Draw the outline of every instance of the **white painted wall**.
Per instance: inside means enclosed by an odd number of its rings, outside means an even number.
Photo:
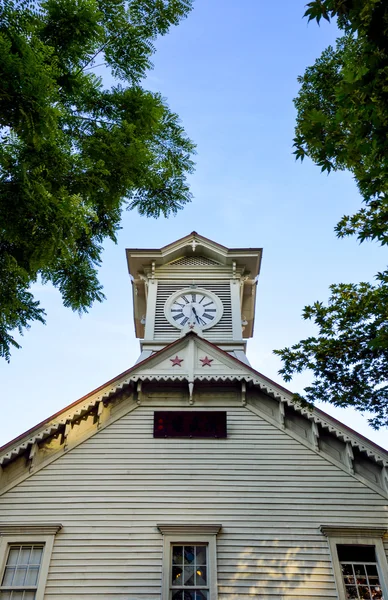
[[[153,409],[162,407],[161,403],[151,399],[155,405],[141,406],[94,436],[0,497],[0,521],[25,523],[60,522],[63,526],[55,541],[44,600],[159,600],[161,591],[162,537],[156,527],[156,523],[221,523],[223,528],[217,539],[219,600],[300,600],[335,599],[336,595],[327,540],[318,530],[321,524],[388,526],[386,501],[378,494],[277,428],[231,400],[225,402],[228,406],[228,438],[224,440],[153,440]],[[204,399],[209,408],[211,401]]]

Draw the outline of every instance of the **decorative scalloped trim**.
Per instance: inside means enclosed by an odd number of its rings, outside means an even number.
[[[382,455],[372,447],[343,430],[333,423],[317,414],[313,408],[305,407],[293,399],[291,395],[286,395],[271,385],[265,380],[249,374],[215,374],[195,375],[195,381],[223,382],[230,381],[240,381],[251,382],[263,391],[281,402],[286,404],[310,420],[322,426],[345,442],[365,453],[378,464],[388,467],[388,458]],[[89,400],[77,407],[72,411],[64,413],[60,419],[43,430],[14,447],[0,458],[0,465],[9,460],[16,457],[31,445],[56,432],[61,426],[78,418],[95,407],[100,402],[106,400],[132,383],[139,381],[162,381],[166,382],[177,381],[188,381],[188,374],[157,374],[150,373],[130,376],[116,384],[111,386],[103,392],[96,396],[94,400]]]

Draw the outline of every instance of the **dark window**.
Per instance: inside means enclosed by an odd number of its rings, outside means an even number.
[[[349,562],[376,562],[375,546],[371,545],[346,545],[338,544],[337,547],[338,555],[340,562],[344,561]]]
[[[355,600],[364,599],[383,600],[383,598],[376,558],[375,546],[369,545],[347,545],[337,544],[338,557],[340,562],[343,580],[345,588],[346,598]]]
[[[222,411],[154,411],[154,437],[159,438],[171,437],[192,438],[227,438],[227,423],[226,412]]]

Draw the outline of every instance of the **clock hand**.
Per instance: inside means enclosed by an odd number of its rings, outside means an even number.
[[[192,307],[192,310],[194,314],[198,324],[199,324],[199,320],[198,316],[194,307]]]

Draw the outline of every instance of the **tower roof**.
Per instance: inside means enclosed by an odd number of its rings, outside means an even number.
[[[145,266],[154,261],[156,268],[165,265],[185,256],[201,255],[222,265],[233,267],[233,262],[244,267],[244,272],[254,278],[259,274],[260,270],[262,254],[262,248],[228,248],[193,231],[189,234],[159,249],[147,249],[132,248],[126,250],[129,273],[136,279],[139,273],[143,272]]]
[[[193,281],[200,281],[204,278],[216,280],[221,278],[226,279],[234,277],[242,277],[244,284],[241,291],[241,305],[243,310],[245,323],[244,338],[250,338],[253,334],[255,297],[256,281],[260,271],[262,252],[262,248],[228,248],[193,231],[188,235],[158,249],[142,248],[131,248],[126,250],[128,269],[131,276],[134,289],[133,299],[134,305],[134,316],[136,336],[140,338],[144,338],[144,318],[146,310],[147,298],[146,280],[155,278],[155,274],[164,278],[187,279],[188,272]]]

